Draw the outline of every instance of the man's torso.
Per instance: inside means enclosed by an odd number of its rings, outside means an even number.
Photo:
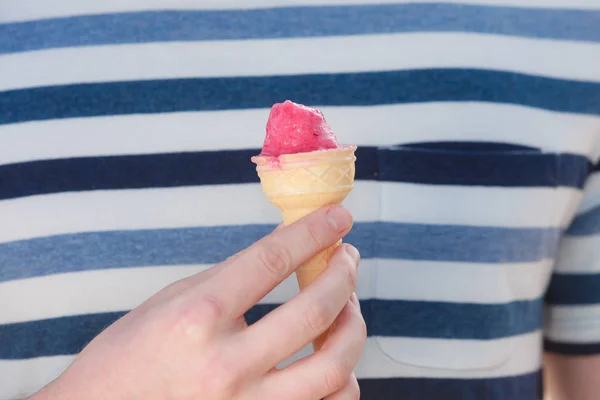
[[[561,237],[576,216],[585,184],[600,186],[599,174],[590,174],[590,165],[597,159],[600,124],[600,36],[592,28],[600,12],[531,7],[533,2],[521,1],[523,7],[495,7],[477,1],[472,4],[387,2],[375,5],[302,2],[284,7],[254,2],[258,4],[199,2],[131,8],[115,3],[44,5],[9,2],[0,35],[0,152],[0,398],[21,398],[55,377],[82,347],[111,322],[169,283],[209,267],[268,233],[280,220],[279,212],[265,200],[249,157],[259,152],[270,104],[288,99],[320,108],[342,143],[358,145],[356,187],[346,202],[357,220],[347,239],[362,252],[358,291],[369,332],[367,347],[357,370],[364,399],[500,399],[531,400],[540,398],[543,297],[547,291]],[[252,322],[297,292],[293,276],[247,314]],[[559,255],[567,261],[587,257],[577,235],[565,237]]]

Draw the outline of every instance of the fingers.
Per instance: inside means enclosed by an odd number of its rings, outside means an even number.
[[[326,397],[325,400],[360,400],[360,390],[358,382],[354,373],[353,373],[345,387],[339,391],[331,395]]]
[[[259,366],[263,368],[262,373],[295,353],[313,340],[331,325],[344,307],[355,289],[358,264],[360,256],[355,248],[347,244],[342,244],[335,252],[328,267],[316,281],[285,304],[277,308],[250,327],[228,347],[235,354],[245,354],[243,363],[248,366]]]
[[[288,399],[291,393],[294,399],[310,400],[324,398],[340,391],[343,396],[353,389],[346,389],[354,369],[361,355],[366,339],[366,329],[364,321],[359,311],[353,303],[349,300],[336,322],[336,328],[321,350],[281,370],[270,373],[265,378],[261,386],[261,398]],[[333,397],[333,399],[345,399],[345,397]]]
[[[341,206],[331,206],[319,210],[304,218],[286,227],[276,230],[244,251],[233,261],[222,267],[218,266],[210,282],[208,289],[214,292],[213,296],[221,300],[223,308],[230,317],[238,317],[242,315],[301,265],[315,254],[337,242],[350,230],[352,223],[352,218],[349,212]]]

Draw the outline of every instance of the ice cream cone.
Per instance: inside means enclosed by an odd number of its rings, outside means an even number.
[[[282,213],[284,225],[288,225],[322,207],[333,204],[340,204],[347,196],[353,187],[355,172],[355,151],[357,146],[348,146],[334,149],[283,155],[276,158],[259,156],[252,159],[257,165],[257,170],[263,190],[268,200],[278,208]],[[306,263],[296,270],[296,274],[299,286],[301,290],[311,284],[326,268],[330,259],[341,241],[317,254]],[[314,349],[318,350],[331,331],[331,327],[313,342]]]

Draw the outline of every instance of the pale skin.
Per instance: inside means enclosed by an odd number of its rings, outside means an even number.
[[[359,389],[353,370],[366,340],[365,325],[353,294],[357,265],[351,247],[340,247],[326,273],[313,285],[278,310],[251,327],[247,326],[241,315],[313,254],[335,242],[347,233],[351,225],[351,217],[344,209],[337,208],[321,210],[291,226],[279,229],[254,245],[211,269],[170,285],[111,326],[87,346],[68,370],[56,380],[32,396],[29,400],[114,399],[237,399],[244,400],[272,398],[296,400],[325,398],[329,400],[359,399]],[[546,354],[544,363],[547,400],[597,400],[600,389],[600,356],[581,357]],[[314,339],[337,317],[336,330],[319,352],[282,370],[276,370],[275,365]]]
[[[366,341],[366,328],[355,293],[359,252],[349,244],[340,245],[327,270],[312,285],[250,327],[242,315],[314,254],[338,241],[350,230],[352,219],[348,211],[339,206],[332,206],[318,211],[287,227],[280,228],[245,250],[208,270],[179,281],[165,288],[106,329],[89,344],[62,375],[33,396],[29,400],[100,400],[161,399],[245,400],[264,399],[293,400],[342,400],[359,399],[359,389],[353,370],[359,359]],[[318,352],[278,370],[277,365],[312,341],[335,321],[336,328]]]
[[[546,400],[597,400],[600,396],[600,355],[588,356],[573,356],[553,354],[546,353],[544,361],[546,396]]]

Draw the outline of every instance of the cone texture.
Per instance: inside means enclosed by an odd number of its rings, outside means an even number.
[[[355,154],[356,146],[348,146],[339,149],[293,154],[280,156],[277,164],[269,157],[254,157],[253,161],[257,163],[257,170],[263,190],[268,200],[272,203],[281,211],[284,224],[288,225],[322,207],[333,204],[340,204],[347,196],[353,187],[355,172]],[[311,284],[326,268],[336,248],[340,245],[340,241],[317,255],[295,271],[299,286],[301,290]],[[318,350],[332,329],[332,327],[313,342],[313,347]]]

